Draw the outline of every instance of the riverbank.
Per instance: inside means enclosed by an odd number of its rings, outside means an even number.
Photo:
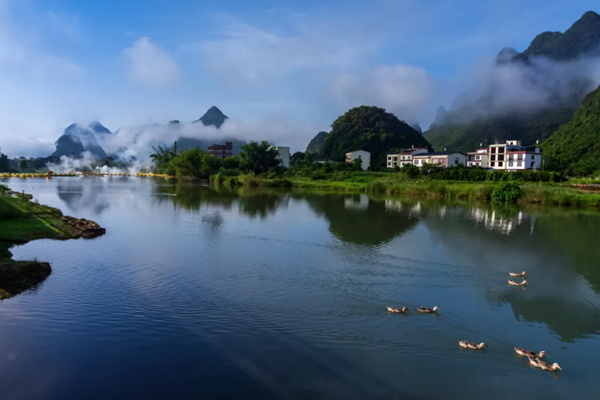
[[[370,178],[337,181],[324,179],[314,180],[307,178],[273,179],[265,179],[254,177],[252,179],[244,178],[239,179],[240,184],[245,185],[249,182],[258,187],[290,187],[300,189],[377,194],[452,200],[465,200],[492,201],[492,194],[500,182],[467,182],[414,180],[396,181],[390,179]],[[529,204],[536,204],[550,206],[600,207],[600,193],[585,188],[563,184],[535,183],[526,183],[512,182],[520,187],[520,196],[516,199],[516,203]]]
[[[9,250],[13,245],[20,245],[36,239],[56,239],[60,240],[97,237],[105,233],[105,230],[92,221],[64,216],[60,210],[33,202],[31,196],[12,192],[5,187],[0,185],[0,300],[12,297],[36,286],[48,277],[51,272],[50,264],[36,260],[30,261],[14,261]]]

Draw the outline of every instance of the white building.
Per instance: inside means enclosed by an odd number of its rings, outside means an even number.
[[[432,164],[437,166],[441,166],[445,168],[452,166],[463,165],[463,166],[467,164],[467,157],[465,154],[458,152],[433,152],[431,153],[426,153],[415,155],[413,157],[413,164],[418,167],[421,167],[426,164]]]
[[[355,159],[361,159],[362,161],[362,168],[363,170],[367,170],[370,166],[370,157],[371,157],[369,152],[362,150],[359,150],[347,153],[346,154],[346,162],[349,163],[353,163]]]
[[[290,149],[289,147],[281,146],[274,146],[270,149],[277,150],[279,154],[278,159],[281,160],[282,164],[285,168],[289,168],[290,164]]]
[[[522,146],[520,141],[516,140],[509,140],[502,144],[498,144],[490,145],[489,159],[489,166],[497,170],[505,170],[509,171],[524,170],[537,170],[541,169],[542,157],[540,148],[536,146]]]
[[[427,153],[428,150],[425,148],[411,148],[409,149],[405,149],[398,153],[387,153],[387,168],[393,168],[398,167],[400,168],[407,164],[413,164],[413,155]]]
[[[476,167],[489,168],[490,150],[487,146],[486,148],[480,148],[474,152],[469,152],[467,155],[467,167]]]

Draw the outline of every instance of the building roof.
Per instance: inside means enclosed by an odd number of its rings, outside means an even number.
[[[465,155],[464,153],[460,152],[431,152],[429,153],[423,153],[415,155],[413,155],[414,158],[418,157],[437,156],[445,156],[453,154],[460,154]]]

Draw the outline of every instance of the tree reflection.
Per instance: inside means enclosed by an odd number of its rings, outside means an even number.
[[[409,210],[387,210],[385,201],[368,198],[364,195],[342,195],[330,194],[318,195],[295,192],[293,198],[305,200],[316,214],[323,217],[328,221],[330,232],[339,239],[346,242],[368,245],[379,245],[387,243],[413,229],[418,224],[418,218],[409,216]]]

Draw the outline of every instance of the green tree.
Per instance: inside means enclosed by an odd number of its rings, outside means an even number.
[[[161,146],[153,147],[154,153],[150,155],[156,169],[160,173],[168,174],[170,175],[175,173],[173,166],[171,163],[172,161],[179,153],[177,149],[177,142],[175,141],[171,149],[165,146],[164,148]]]
[[[223,159],[223,168],[231,170],[235,169],[239,169],[240,165],[240,161],[239,157],[235,156],[231,156]]]
[[[170,163],[174,168],[178,178],[189,179],[208,180],[210,176],[216,174],[222,166],[222,161],[219,159],[197,148],[193,148],[181,152],[174,157]]]
[[[306,159],[306,154],[302,152],[296,152],[291,156],[290,163],[293,167],[296,163],[296,162],[301,161]]]
[[[280,166],[281,162],[278,158],[278,152],[270,147],[269,143],[266,140],[259,144],[259,143],[252,141],[247,144],[241,146],[241,150],[239,155],[240,163],[240,167],[245,170],[257,174],[268,171],[271,168],[276,168]]]
[[[28,163],[27,159],[21,158],[18,162],[18,166],[19,170],[23,172],[27,170],[28,168]]]
[[[5,154],[1,153],[0,154],[0,172],[8,172],[9,170],[9,162],[8,158]]]
[[[352,165],[352,169],[355,171],[361,171],[363,170],[362,165],[362,160],[361,158],[357,158],[353,160]]]

